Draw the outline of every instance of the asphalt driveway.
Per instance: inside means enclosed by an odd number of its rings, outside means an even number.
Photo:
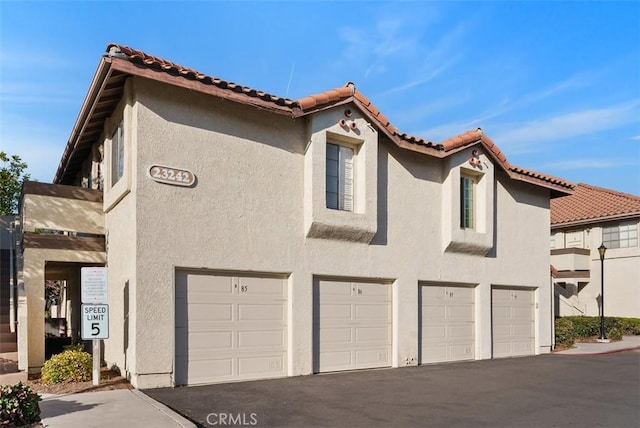
[[[273,380],[143,391],[148,395],[170,407],[202,427],[220,426],[297,427],[375,427],[379,426],[410,427],[422,426],[435,427],[640,427],[640,351],[629,351],[610,355],[584,356],[555,355],[422,366],[409,368],[376,370],[299,377]]]

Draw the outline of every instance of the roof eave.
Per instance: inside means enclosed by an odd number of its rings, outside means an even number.
[[[620,220],[624,220],[636,218],[640,218],[640,211],[636,212],[619,214],[609,216],[592,218],[559,223],[551,223],[551,229],[559,229],[569,227],[580,226],[592,224],[596,224],[606,222]]]
[[[73,127],[72,131],[64,150],[52,183],[59,183],[63,178],[66,172],[70,160],[79,138],[96,101],[99,97],[101,91],[111,72],[111,67],[112,63],[110,57],[102,56],[95,73]]]
[[[240,92],[235,92],[231,89],[222,89],[217,86],[205,83],[198,80],[191,80],[180,75],[172,75],[163,70],[158,70],[141,65],[136,64],[127,59],[117,58],[113,58],[113,68],[121,72],[136,76],[141,77],[206,94],[215,96],[272,112],[292,116],[292,111],[291,107],[285,106],[281,106],[273,102],[250,96]]]

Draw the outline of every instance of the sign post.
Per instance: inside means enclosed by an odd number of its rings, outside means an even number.
[[[100,375],[100,340],[109,338],[109,316],[107,278],[107,267],[83,267],[81,270],[81,281],[82,321],[81,336],[83,340],[92,340],[93,367],[93,371],[92,375],[93,385],[99,385]]]

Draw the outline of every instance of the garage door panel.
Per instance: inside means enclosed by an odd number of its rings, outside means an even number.
[[[525,306],[518,306],[512,307],[511,316],[511,320],[522,320],[527,322],[535,320],[534,319],[533,307],[530,303]]]
[[[533,303],[533,293],[529,290],[517,290],[515,289],[511,291],[512,295],[512,299],[513,303],[518,304],[516,303],[521,303],[524,305],[529,305]]]
[[[271,305],[265,304],[238,304],[238,321],[254,321],[258,320],[263,321],[285,321],[285,307],[281,304],[275,304]]]
[[[425,285],[420,288],[421,306],[421,321],[420,326],[421,354],[420,363],[432,363],[473,359],[475,350],[475,289],[471,287],[464,287],[452,285]]]
[[[511,337],[522,337],[530,339],[534,337],[534,327],[532,323],[528,323],[526,324],[512,324],[511,329]]]
[[[279,373],[282,377],[286,375],[283,369],[285,365],[283,357],[280,355],[264,355],[266,356],[250,357],[240,357],[237,362],[238,368],[238,375],[243,378],[250,377],[255,377],[255,375],[261,375],[258,377],[268,376],[272,376]]]
[[[344,343],[350,343],[352,340],[352,327],[337,327],[335,328],[325,328],[320,331],[320,342],[327,345],[335,343],[340,343],[342,347]]]
[[[447,317],[449,320],[457,322],[462,321],[467,321],[472,322],[475,318],[475,311],[474,307],[473,302],[469,302],[465,304],[451,304],[446,307],[447,311]]]
[[[460,344],[459,345],[453,344],[449,346],[449,355],[448,357],[450,361],[454,361],[467,360],[473,358],[473,350],[472,345],[468,343]]]
[[[512,342],[511,347],[511,352],[513,356],[530,355],[533,353],[533,349],[531,341],[528,340],[524,341],[516,341]]]
[[[344,321],[350,321],[352,318],[352,305],[347,303],[339,304],[332,304],[328,303],[323,305],[320,309],[320,321],[327,321],[331,320]]]
[[[475,324],[462,324],[460,325],[452,325],[448,326],[447,331],[447,337],[451,338],[452,341],[461,340],[465,339],[468,340],[472,340],[474,336],[474,332]]]
[[[381,297],[385,300],[388,300],[390,297],[390,288],[387,284],[369,283],[355,283],[354,286],[357,290],[357,294],[367,297],[375,297],[373,296]]]
[[[286,338],[282,330],[253,330],[249,331],[238,331],[238,346],[239,350],[255,348],[285,349],[286,344],[285,342]]]
[[[388,284],[317,280],[314,286],[314,307],[317,312],[314,318],[314,371],[321,372],[380,367],[385,367],[391,365],[390,358],[392,337],[391,318],[391,289]]]
[[[233,331],[214,331],[212,332],[207,332],[189,333],[188,338],[188,347],[189,353],[199,350],[215,349],[216,350],[227,350],[232,349],[233,343]]]
[[[327,350],[327,352],[320,352],[319,356],[320,358],[320,372],[343,370],[347,370],[351,368],[356,368],[352,358],[352,351],[348,350],[339,350],[331,351]]]
[[[322,286],[320,292],[322,298],[329,298],[333,296],[338,297],[344,297],[351,296],[352,292],[352,284],[348,282],[334,281],[322,281]]]
[[[493,358],[529,355],[534,355],[535,333],[535,312],[534,308],[535,292],[529,289],[507,288],[492,288],[492,328]]]
[[[192,323],[200,321],[204,321],[208,323],[212,321],[232,321],[234,309],[232,304],[199,304],[189,304],[187,314],[189,323]]]
[[[423,306],[423,312],[422,310],[423,318],[422,316],[423,322],[426,321],[446,320],[446,308],[443,304],[437,305],[439,306],[433,305],[427,305]]]
[[[492,318],[495,324],[510,323],[511,317],[511,308],[508,306],[500,306],[494,305],[493,308]]]
[[[175,378],[176,384],[194,384],[285,376],[285,365],[287,350],[286,280],[277,278],[263,278],[208,274],[187,274],[177,271],[176,276],[176,296],[184,296],[176,298],[176,365]]]
[[[238,284],[240,288],[240,296],[244,297],[257,296],[277,296],[282,297],[286,296],[286,282],[281,279],[276,278],[242,277],[238,277]]]
[[[369,368],[378,366],[387,366],[391,364],[389,357],[389,353],[386,347],[381,347],[376,349],[356,350],[355,353],[355,362],[356,368]]]
[[[187,278],[188,284],[188,290],[180,290],[181,293],[188,293],[188,296],[194,299],[191,301],[203,301],[199,299],[210,299],[217,295],[231,295],[234,289],[232,277],[222,276],[201,275],[195,274],[189,274]]]
[[[363,321],[368,320],[386,322],[390,320],[390,306],[388,302],[380,304],[355,304],[355,311],[356,315],[355,319]]]
[[[427,325],[422,328],[422,334],[423,342],[436,343],[442,342],[446,339],[447,335],[447,330],[446,325],[441,325],[437,326],[431,325]]]
[[[385,325],[386,326],[374,327],[355,327],[355,341],[360,344],[363,342],[372,343],[376,343],[389,344],[391,341],[391,332],[389,327]]]
[[[426,353],[424,349],[422,353],[421,364],[429,363],[434,363],[441,362],[449,360],[448,355],[448,351],[449,345],[441,344],[432,344],[428,349]]]
[[[233,377],[234,371],[233,358],[222,358],[220,359],[190,360],[187,370],[190,384],[198,384],[209,383],[219,381],[219,379],[229,379]]]
[[[503,302],[507,302],[507,303],[511,301],[511,290],[507,289],[494,288],[492,291],[492,299],[494,303]]]
[[[445,291],[446,293],[445,287],[433,286],[422,286],[422,294],[423,302],[436,301],[443,301],[445,298]]]

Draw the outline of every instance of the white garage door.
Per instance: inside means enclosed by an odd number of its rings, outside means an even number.
[[[314,283],[314,372],[322,372],[383,367],[391,367],[392,321],[391,288],[389,284],[332,281],[321,280]]]
[[[493,354],[493,358],[530,355],[534,355],[535,337],[534,290],[520,289],[492,288],[492,318]]]
[[[228,381],[269,378],[286,376],[287,346],[287,293],[286,280],[278,278],[227,276],[177,271],[176,275],[175,380],[176,385],[188,385]]]
[[[474,359],[475,351],[475,289],[470,287],[440,286],[425,285],[421,287],[421,363],[431,363]]]

